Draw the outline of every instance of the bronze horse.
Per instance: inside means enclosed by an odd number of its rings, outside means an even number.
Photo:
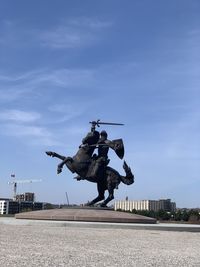
[[[58,165],[57,171],[58,175],[62,170],[63,166],[66,165],[71,172],[80,175],[81,179],[87,180],[91,182],[97,183],[98,196],[90,202],[86,204],[90,206],[100,201],[104,200],[100,205],[102,207],[106,207],[107,203],[114,199],[114,189],[118,188],[118,185],[122,182],[127,185],[131,185],[134,181],[134,176],[131,170],[128,166],[124,160],[123,166],[126,176],[121,175],[114,169],[108,166],[103,170],[102,174],[97,177],[89,177],[88,174],[93,166],[93,161],[92,157],[95,147],[96,146],[89,146],[97,143],[98,134],[94,135],[89,134],[83,139],[83,143],[88,144],[86,145],[80,146],[78,151],[75,156],[71,157],[66,157],[58,154],[54,152],[48,151],[45,153],[49,156],[58,158],[63,161]],[[105,199],[105,192],[108,189],[109,196]],[[94,132],[98,133],[97,131]]]

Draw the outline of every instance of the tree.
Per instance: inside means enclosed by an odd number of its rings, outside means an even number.
[[[189,215],[189,221],[192,222],[198,222],[200,219],[200,215],[198,211],[196,210],[190,210]]]
[[[157,213],[157,219],[162,220],[168,220],[172,217],[171,216],[170,212],[167,212],[163,210],[159,210]]]

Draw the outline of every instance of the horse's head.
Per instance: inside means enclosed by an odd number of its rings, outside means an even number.
[[[90,146],[93,145],[97,144],[97,143],[99,139],[99,132],[97,131],[92,131],[94,132],[90,132],[85,136],[87,137],[84,137],[82,141],[82,145],[86,145],[84,146],[80,146],[79,148],[79,152],[78,150],[77,155],[81,158],[88,158],[86,157],[91,158],[92,155],[94,151],[95,147],[96,146]]]
[[[97,131],[92,131],[94,132],[89,132],[86,136],[84,139],[83,137],[82,144],[86,144],[90,145],[97,144],[97,143],[99,139],[99,132]]]

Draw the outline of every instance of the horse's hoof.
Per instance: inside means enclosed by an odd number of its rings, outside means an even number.
[[[54,156],[54,152],[48,151],[44,152],[49,156],[53,157]]]
[[[102,203],[98,206],[103,207],[107,207],[107,205],[103,203]]]
[[[60,168],[57,169],[57,174],[60,174],[62,171],[62,169]]]
[[[75,178],[78,182],[79,181],[84,179],[78,175],[79,176],[74,177],[74,180]]]

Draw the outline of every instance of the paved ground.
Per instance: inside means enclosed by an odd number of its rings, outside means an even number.
[[[37,266],[41,267],[46,266],[50,267],[69,266],[93,267],[98,266],[114,267],[115,266],[135,266],[139,267],[148,266],[163,266],[200,267],[200,255],[199,251],[200,237],[200,233],[153,230],[154,228],[148,230],[140,229],[130,229],[91,227],[85,224],[79,224],[79,226],[72,224],[68,225],[63,223],[58,223],[19,221],[13,218],[11,219],[0,218],[0,266],[6,267]]]

